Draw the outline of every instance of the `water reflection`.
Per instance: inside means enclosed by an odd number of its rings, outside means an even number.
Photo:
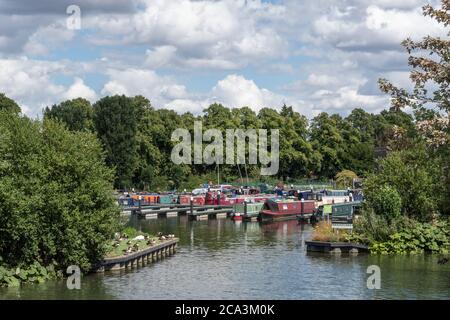
[[[437,264],[438,257],[426,256],[410,257],[406,256],[386,257],[364,255],[356,256],[338,256],[306,253],[304,241],[310,238],[312,230],[310,225],[290,221],[261,224],[257,222],[235,222],[228,220],[189,221],[186,217],[146,220],[138,220],[132,217],[128,223],[140,230],[155,234],[159,231],[176,234],[180,240],[177,254],[152,265],[121,273],[101,275],[91,275],[83,278],[81,290],[67,290],[64,281],[50,282],[42,285],[26,286],[20,289],[0,289],[0,298],[53,299],[235,299],[403,299],[429,298],[448,299],[450,290],[450,266]],[[367,267],[374,264],[381,266],[382,290],[367,290]]]

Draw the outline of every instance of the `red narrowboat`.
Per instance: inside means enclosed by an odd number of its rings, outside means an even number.
[[[200,195],[198,196],[193,196],[192,199],[193,205],[200,206],[206,205],[205,204],[205,197],[204,195]]]
[[[263,209],[260,213],[260,221],[275,221],[296,219],[297,216],[310,216],[314,213],[315,207],[315,201],[301,201],[281,199],[269,199],[265,204]]]
[[[192,196],[188,195],[180,195],[178,199],[179,204],[187,205],[190,204],[190,197]]]

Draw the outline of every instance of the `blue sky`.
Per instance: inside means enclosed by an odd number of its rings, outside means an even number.
[[[219,102],[229,107],[251,106],[256,112],[263,107],[280,108],[285,102],[309,118],[322,111],[345,114],[355,107],[361,107],[370,112],[377,112],[389,106],[389,99],[377,89],[377,78],[384,77],[403,87],[409,87],[407,57],[399,43],[408,36],[418,39],[428,34],[446,37],[446,31],[421,14],[421,7],[428,2],[421,0],[322,0],[310,1],[288,0],[269,1],[251,0],[133,0],[129,1],[101,0],[22,1],[0,0],[0,90],[20,103],[25,113],[32,116],[39,116],[44,106],[80,96],[89,99],[92,103],[104,96],[113,94],[144,95],[158,108],[166,107],[181,112],[190,111],[197,114],[210,103]],[[76,4],[81,10],[81,28],[75,31],[67,27],[67,19],[73,19],[65,11],[70,4]]]

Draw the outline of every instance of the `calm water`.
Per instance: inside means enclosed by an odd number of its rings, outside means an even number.
[[[86,276],[82,279],[81,290],[67,290],[64,281],[54,281],[39,285],[30,285],[20,288],[0,288],[0,298],[5,299],[214,299],[437,299],[450,299],[450,263],[439,265],[437,256],[385,257],[364,255],[356,256],[336,256],[306,253],[304,243],[311,235],[311,227],[307,225],[298,225],[296,221],[292,221],[261,225],[257,222],[245,223],[233,222],[229,220],[187,221],[185,217],[154,220],[140,220],[130,219],[129,223],[142,231],[172,233],[180,238],[179,248],[176,254],[157,263],[130,271],[111,274]],[[368,290],[366,284],[368,275],[366,271],[369,265],[378,265],[381,269],[381,290]]]

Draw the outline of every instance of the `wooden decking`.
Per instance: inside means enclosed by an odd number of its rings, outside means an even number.
[[[368,253],[369,251],[368,246],[360,244],[344,242],[333,242],[311,241],[305,241],[306,246],[308,252],[320,252],[334,254],[348,253],[349,254]]]
[[[125,255],[110,258],[106,258],[100,263],[95,267],[93,268],[92,272],[99,272],[119,270],[130,268],[134,268],[138,266],[143,266],[157,261],[165,257],[175,254],[177,245],[179,238],[175,238],[163,242],[159,244],[142,250]]]

